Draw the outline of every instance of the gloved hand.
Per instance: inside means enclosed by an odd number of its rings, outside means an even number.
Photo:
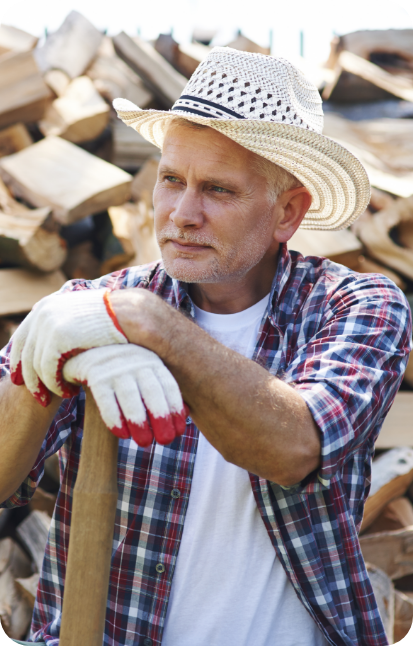
[[[68,360],[63,367],[63,376],[66,381],[89,386],[97,404],[103,420],[112,433],[123,439],[131,437],[141,446],[149,446],[154,439],[161,444],[168,444],[184,433],[186,424],[186,411],[177,382],[158,356],[150,350],[130,343],[128,346],[114,345],[91,349]]]
[[[70,397],[78,393],[79,388],[64,382],[62,375],[62,369],[66,360],[90,348],[114,344],[124,344],[129,343],[117,321],[109,300],[109,292],[105,290],[86,290],[52,295],[41,300],[33,311],[26,317],[13,336],[10,360],[12,382],[17,385],[25,384],[28,389],[44,407],[50,403],[50,391],[62,397]]]

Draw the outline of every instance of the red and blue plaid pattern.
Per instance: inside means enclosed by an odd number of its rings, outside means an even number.
[[[254,360],[301,392],[320,429],[322,440],[322,462],[320,470],[295,487],[285,488],[250,473],[251,486],[271,541],[299,598],[331,644],[338,646],[383,646],[387,642],[358,543],[358,533],[370,484],[370,467],[377,435],[399,387],[411,345],[411,314],[404,296],[392,282],[380,275],[360,275],[323,258],[306,257],[282,247],[268,309],[261,324]],[[155,444],[142,450],[132,440],[119,440],[118,497],[104,642],[108,646],[147,646],[161,644],[168,600],[188,502],[199,431],[188,418],[186,434],[167,446]],[[60,450],[61,484],[45,554],[32,624],[33,640],[45,640],[48,646],[58,645],[73,492],[79,462],[84,416],[84,393],[63,403],[47,435],[33,469],[15,494],[1,506],[6,507],[22,506],[30,500],[42,476],[45,458]],[[125,269],[92,282],[77,279],[66,284],[61,290],[146,288],[159,295],[174,307],[193,315],[193,306],[184,285],[168,277],[161,262],[145,266]],[[10,343],[0,355],[0,377],[8,374]],[[155,567],[161,562],[166,570],[160,574]]]

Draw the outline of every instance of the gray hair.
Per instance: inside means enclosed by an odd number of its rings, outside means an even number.
[[[274,205],[278,197],[284,192],[293,188],[303,187],[302,183],[293,175],[290,172],[259,155],[254,153],[253,168],[257,173],[266,179],[267,183],[269,199],[272,206]],[[194,122],[180,116],[177,116],[170,120],[168,127],[172,124],[182,125],[194,129],[203,129],[209,126]]]

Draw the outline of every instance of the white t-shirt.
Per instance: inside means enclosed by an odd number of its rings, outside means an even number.
[[[247,471],[225,461],[200,432],[190,496],[172,586],[161,646],[326,646],[328,643],[298,598],[280,563],[256,505]],[[250,358],[253,353],[260,324],[269,300],[269,295],[252,307],[240,313],[225,315],[212,314],[195,308],[196,320],[201,327],[223,344]]]

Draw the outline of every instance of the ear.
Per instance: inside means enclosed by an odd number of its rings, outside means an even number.
[[[274,239],[278,242],[287,242],[292,236],[298,228],[311,205],[312,198],[308,190],[304,187],[298,187],[286,191],[279,196],[277,200],[276,205],[278,212],[278,221],[274,233]]]

